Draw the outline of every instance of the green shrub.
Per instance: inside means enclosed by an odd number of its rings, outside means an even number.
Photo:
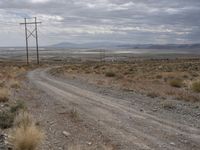
[[[183,83],[183,80],[179,79],[174,79],[170,81],[169,84],[173,87],[177,87],[178,88],[182,87]]]
[[[2,111],[4,112],[0,112],[0,128],[2,129],[6,129],[12,127],[14,120],[15,115],[12,113],[8,111]]]
[[[15,113],[19,111],[20,110],[25,110],[26,108],[24,102],[20,101],[16,101],[18,102],[12,106],[11,105],[10,111],[11,113]]]
[[[195,92],[200,93],[200,81],[196,82],[195,81],[192,85],[192,90]]]
[[[5,110],[7,111],[0,112],[0,128],[4,129],[12,127],[14,120],[15,117],[20,110],[25,110],[26,108],[24,103],[20,101],[17,102],[17,103],[10,107],[10,110]]]

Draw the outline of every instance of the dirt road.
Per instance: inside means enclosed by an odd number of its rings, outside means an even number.
[[[48,74],[49,67],[48,69],[38,69],[31,72],[28,75],[29,80],[36,85],[39,89],[44,91],[54,99],[59,100],[64,106],[69,104],[73,104],[75,109],[80,113],[80,116],[89,122],[93,122],[95,127],[100,129],[104,133],[110,135],[116,141],[122,145],[122,149],[137,150],[144,150],[148,149],[161,150],[200,150],[200,129],[189,126],[186,123],[185,125],[149,114],[144,111],[139,111],[131,105],[131,102],[126,100],[103,95],[70,84],[63,79],[59,79]]]

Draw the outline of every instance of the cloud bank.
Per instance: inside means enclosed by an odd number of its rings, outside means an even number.
[[[91,0],[14,0],[0,0],[0,46],[20,45],[24,45],[24,27],[18,24],[23,21],[24,17],[30,18],[37,16],[42,23],[39,28],[40,45],[50,45],[55,43],[64,41],[81,43],[90,42],[106,41],[115,42],[120,42],[136,44],[142,44],[151,43],[155,44],[178,43],[200,43],[200,21],[199,17],[200,11],[200,1],[198,0],[149,0]]]

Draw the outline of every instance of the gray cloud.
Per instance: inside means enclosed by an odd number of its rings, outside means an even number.
[[[23,17],[32,17],[36,16],[44,23],[40,26],[40,30],[39,32],[42,46],[63,41],[79,42],[102,41],[123,41],[127,43],[195,43],[200,42],[200,21],[199,17],[200,11],[200,1],[198,0],[150,0],[91,0],[16,0],[0,0],[0,28],[3,30],[0,30],[0,46],[10,44],[4,39],[13,40],[10,43],[14,45],[23,45],[23,28],[19,27],[18,23],[23,21]]]

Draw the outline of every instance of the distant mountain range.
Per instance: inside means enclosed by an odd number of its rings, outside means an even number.
[[[47,47],[62,48],[80,49],[166,49],[164,50],[171,49],[199,49],[200,51],[200,44],[163,44],[165,45],[157,44],[122,44],[118,43],[104,42],[98,42],[88,43],[80,44],[67,42],[64,42],[53,45]]]
[[[119,45],[117,43],[101,42],[97,42],[85,43],[81,44],[66,42],[61,42],[63,43],[54,44],[56,45],[52,45],[49,47],[64,48],[72,48],[85,49],[90,48],[88,49],[93,48],[117,48]]]

